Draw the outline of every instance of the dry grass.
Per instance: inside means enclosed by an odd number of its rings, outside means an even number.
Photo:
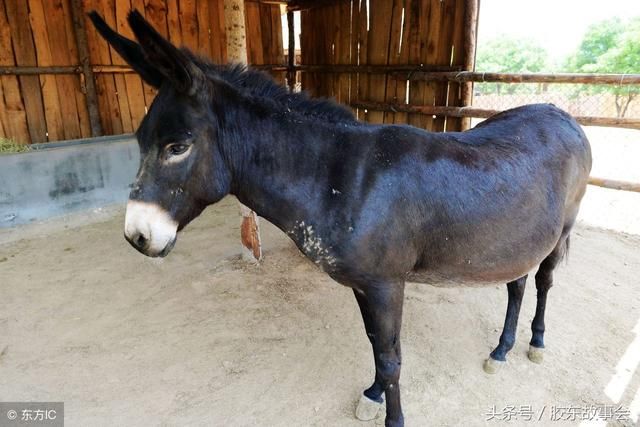
[[[0,154],[7,154],[23,152],[30,151],[29,145],[25,144],[21,144],[12,139],[0,137]]]

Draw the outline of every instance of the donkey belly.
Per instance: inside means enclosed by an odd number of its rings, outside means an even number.
[[[409,274],[406,280],[443,286],[462,285],[485,285],[508,282],[520,278],[533,270],[548,256],[558,243],[564,227],[564,215],[559,211],[555,216],[547,211],[547,215],[529,216],[529,220],[512,223],[505,219],[508,215],[489,224],[473,223],[463,230],[452,230],[457,237],[449,237],[446,230],[435,232],[420,260]]]
[[[484,267],[460,266],[450,270],[439,269],[429,270],[425,269],[412,271],[407,275],[406,281],[427,284],[438,287],[456,287],[460,286],[473,287],[491,286],[499,283],[502,284],[515,280],[527,274],[537,266],[539,262],[532,262],[515,265],[500,266],[496,265],[489,268]]]

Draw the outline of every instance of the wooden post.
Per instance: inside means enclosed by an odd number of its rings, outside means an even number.
[[[287,76],[287,80],[289,89],[293,92],[295,88],[296,79],[295,62],[295,40],[294,19],[294,15],[292,11],[288,11],[286,17],[287,17],[288,35],[288,57]]]
[[[475,63],[477,39],[477,32],[479,8],[479,0],[465,0],[464,30],[465,32],[463,42],[464,69],[469,72],[475,71]],[[461,99],[463,108],[472,106],[473,90],[473,82],[467,82],[462,84],[461,91]],[[462,131],[471,128],[471,122],[470,118],[462,118]]]
[[[244,0],[224,0],[224,9],[225,27],[227,43],[227,61],[247,64],[247,50],[244,7]],[[242,217],[241,233],[242,251],[243,260],[255,262],[260,261],[262,257],[262,253],[259,226],[259,221],[256,213],[244,205],[240,204],[240,209]]]
[[[71,11],[73,23],[73,30],[77,45],[79,59],[81,64],[84,81],[84,86],[86,90],[86,97],[91,133],[93,137],[102,136],[102,130],[98,104],[98,100],[93,71],[90,62],[89,51],[86,36],[85,22],[84,20],[82,2],[81,0],[71,0]]]

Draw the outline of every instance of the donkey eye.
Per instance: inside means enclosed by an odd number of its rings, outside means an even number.
[[[189,146],[190,145],[184,144],[173,144],[169,146],[168,146],[167,150],[170,155],[176,156],[184,153],[188,150]]]

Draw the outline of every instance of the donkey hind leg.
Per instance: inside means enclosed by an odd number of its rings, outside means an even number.
[[[361,310],[369,338],[372,344],[375,362],[376,375],[372,386],[365,390],[360,400],[356,414],[367,415],[364,406],[379,405],[383,401],[382,396],[384,392],[386,403],[386,413],[385,426],[399,427],[404,425],[400,399],[399,381],[401,360],[400,335],[404,289],[404,283],[400,282],[383,285],[372,286],[363,293],[354,291]]]
[[[491,374],[496,373],[506,360],[506,355],[514,346],[517,328],[518,318],[525,287],[527,276],[524,276],[507,284],[508,294],[508,303],[503,330],[499,340],[498,346],[490,353],[490,357],[486,360],[483,366],[485,372]]]
[[[554,250],[542,262],[535,276],[537,292],[537,302],[535,315],[531,325],[532,333],[532,337],[528,353],[528,358],[535,363],[542,363],[543,359],[544,339],[545,324],[544,319],[548,290],[553,286],[553,272],[555,268],[564,255],[569,246],[569,236],[562,237]]]

